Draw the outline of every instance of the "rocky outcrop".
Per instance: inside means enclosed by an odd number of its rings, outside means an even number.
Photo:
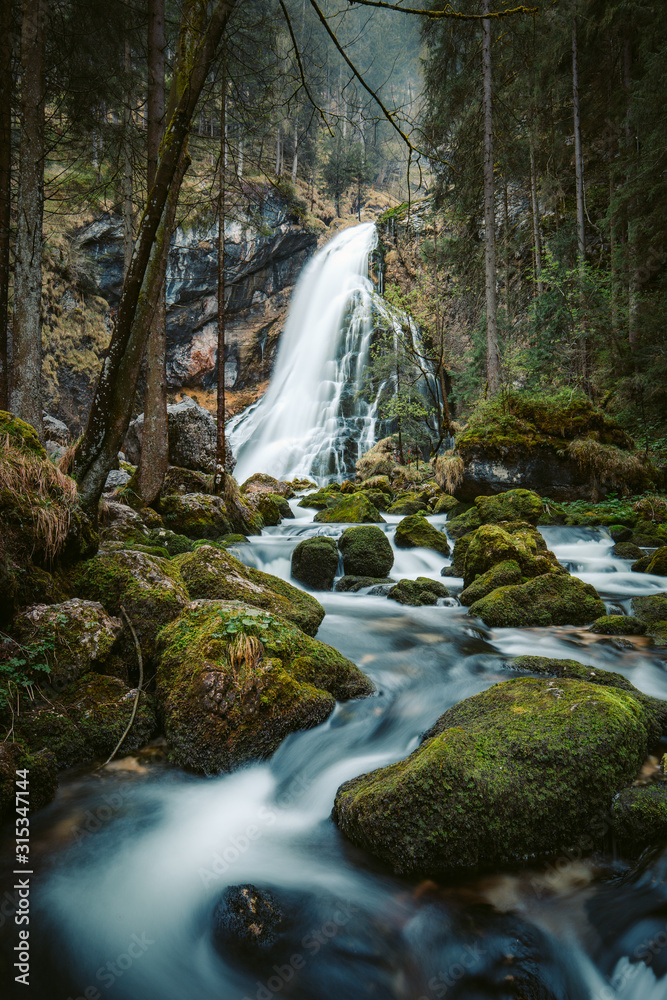
[[[182,468],[210,473],[215,472],[217,422],[210,412],[199,405],[188,396],[184,396],[178,403],[167,406],[169,453],[169,464]],[[142,413],[130,424],[124,444],[124,452],[129,462],[139,464],[144,420],[144,414]],[[236,463],[227,441],[225,467],[228,472],[232,472]]]

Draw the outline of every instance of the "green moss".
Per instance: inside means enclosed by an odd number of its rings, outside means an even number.
[[[334,818],[345,835],[402,874],[438,875],[455,869],[515,862],[575,847],[590,851],[594,845],[591,833],[596,819],[608,810],[614,795],[634,778],[660,728],[655,716],[629,691],[572,680],[551,681],[524,677],[498,684],[448,710],[424,738],[424,743],[405,760],[344,783],[335,797]]]
[[[648,565],[646,571],[648,573],[663,576],[667,576],[667,546],[663,545],[653,554],[651,560]]]
[[[440,514],[448,513],[456,506],[458,502],[455,497],[447,495],[443,495],[436,498],[434,501],[432,509],[432,513],[437,515]]]
[[[376,585],[387,584],[392,584],[396,582],[390,578],[380,578],[364,576],[346,575],[337,580],[335,588],[336,592],[357,592],[362,589]]]
[[[0,410],[0,439],[9,438],[12,445],[24,453],[43,459],[47,459],[47,454],[39,439],[37,432],[32,426],[9,412]]]
[[[468,611],[471,616],[480,617],[489,627],[528,627],[562,625],[586,625],[605,614],[605,607],[593,587],[567,575],[545,574],[520,585],[501,587],[474,603]]]
[[[224,503],[219,497],[198,493],[174,494],[161,498],[160,509],[165,527],[191,539],[213,539],[231,532],[233,528]]]
[[[319,590],[332,590],[333,582],[338,569],[339,557],[337,545],[334,539],[327,536],[317,536],[305,539],[297,544],[292,553],[291,562],[291,573],[293,577],[312,589]]]
[[[160,638],[162,652],[157,677],[157,694],[165,729],[177,763],[210,774],[270,756],[288,733],[315,726],[330,714],[337,700],[372,693],[372,683],[350,662],[335,650],[304,634],[287,620],[237,602],[215,602],[190,609],[164,630]]]
[[[462,605],[468,606],[473,604],[499,587],[503,587],[521,583],[522,579],[521,568],[515,560],[509,559],[496,564],[479,576],[459,594],[459,600]]]
[[[464,584],[466,588],[470,587],[477,578],[499,563],[510,560],[518,563],[524,577],[532,578],[549,572],[564,573],[553,553],[549,552],[541,535],[537,529],[527,524],[505,522],[501,524],[483,525],[468,536],[470,540],[466,553],[464,567]]]
[[[659,593],[659,594],[636,597],[632,599],[632,611],[635,616],[646,623],[649,626],[653,626],[659,622],[667,620],[667,593]]]
[[[31,752],[21,740],[12,741],[6,740],[0,743],[0,824],[16,820],[16,784],[17,772],[26,769],[29,773],[29,810],[33,812],[44,807],[53,799],[57,786],[57,765],[55,756],[49,749],[38,752]]]
[[[394,560],[393,551],[390,543],[383,530],[373,525],[349,527],[342,534],[338,541],[338,547],[343,556],[344,574],[349,575],[383,578],[387,576],[391,570]]]
[[[387,596],[391,599],[405,605],[414,606],[435,605],[440,598],[449,597],[449,592],[444,585],[429,578],[418,576],[416,580],[403,579],[390,589]]]
[[[616,615],[605,615],[595,620],[588,630],[599,634],[628,636],[629,635],[641,635],[645,633],[647,629],[646,623],[632,616]]]
[[[447,522],[447,529],[448,533],[452,538],[457,539],[464,536],[480,527],[482,523],[476,506],[453,516]]]
[[[435,550],[444,556],[449,555],[450,549],[446,535],[437,529],[424,518],[418,515],[410,515],[402,520],[396,527],[395,544],[402,548],[423,547]]]
[[[625,852],[636,854],[642,852],[647,846],[664,843],[667,838],[667,785],[661,783],[623,789],[615,800],[611,812],[613,834],[617,846]]]
[[[305,496],[298,502],[298,506],[304,508],[311,508],[321,510],[340,502],[340,490],[331,486]]]
[[[631,541],[617,542],[612,549],[612,554],[618,558],[637,560],[643,557],[643,551]]]
[[[535,493],[526,489],[514,489],[496,496],[488,497],[476,497],[475,504],[482,524],[495,523],[503,521],[521,521],[536,525],[544,512],[544,506],[540,497]]]
[[[357,493],[352,495],[345,496],[333,505],[320,510],[313,520],[319,523],[384,523],[384,519],[363,493]]]
[[[421,511],[425,512],[429,510],[429,506],[427,502],[419,497],[414,491],[409,492],[403,492],[398,494],[394,502],[388,507],[388,512],[394,514],[410,515],[415,514]]]

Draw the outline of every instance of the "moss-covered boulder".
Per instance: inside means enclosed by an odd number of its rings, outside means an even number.
[[[293,513],[290,508],[286,500],[278,495],[273,495],[269,493],[257,491],[253,491],[247,498],[249,505],[260,515],[265,526],[275,526],[279,525],[284,517],[293,517]],[[289,513],[285,514],[285,507]]]
[[[388,508],[388,512],[392,514],[409,515],[416,514],[421,511],[425,512],[429,511],[429,507],[428,503],[414,492],[408,492],[399,493],[394,501]]]
[[[450,566],[444,567],[441,571],[441,576],[463,577],[465,564],[465,559],[472,535],[468,534],[456,540],[452,556],[452,561]]]
[[[308,494],[302,497],[298,502],[298,506],[304,508],[312,508],[318,510],[322,510],[335,504],[341,501],[341,497],[339,484],[331,484],[330,486]]]
[[[98,555],[74,568],[68,579],[75,595],[89,601],[98,601],[109,614],[118,617],[123,606],[137,634],[143,655],[150,658],[155,654],[155,639],[161,628],[176,617],[189,601],[189,596],[175,566],[166,560],[135,551],[123,550],[119,551],[101,551]],[[124,652],[134,660],[134,648],[130,635],[124,635]]]
[[[291,575],[298,581],[315,590],[331,590],[338,569],[339,559],[338,547],[335,540],[327,536],[315,536],[299,542],[292,552],[291,565]]]
[[[356,463],[356,469],[357,477],[362,481],[383,476],[391,477],[397,466],[396,451],[397,445],[393,438],[387,437],[375,443]]]
[[[165,475],[160,493],[160,500],[173,494],[211,493],[213,485],[213,477],[201,471],[174,466],[170,466]]]
[[[338,547],[343,557],[344,573],[348,575],[374,577],[382,578],[387,576],[391,570],[394,560],[393,551],[390,543],[383,530],[373,525],[349,527],[342,534],[338,541]]]
[[[612,831],[616,845],[625,853],[638,854],[651,844],[663,844],[667,838],[667,784],[661,782],[623,789],[614,801],[611,812]]]
[[[459,539],[480,527],[482,522],[477,508],[473,506],[467,510],[460,513],[456,513],[449,518],[447,522],[447,530],[450,536],[455,539]]]
[[[163,497],[160,503],[160,511],[166,528],[192,539],[214,539],[233,530],[224,502],[220,497],[201,493],[188,493],[184,494],[171,494]]]
[[[667,576],[667,545],[663,545],[656,550],[653,554],[646,570],[647,573],[663,576]]]
[[[417,577],[416,580],[403,579],[390,589],[387,596],[391,599],[405,605],[414,606],[432,606],[437,604],[438,599],[449,596],[449,592],[443,584],[426,577]]]
[[[459,503],[455,497],[445,494],[435,498],[432,508],[432,513],[436,515],[448,513]]]
[[[632,572],[646,572],[647,569],[652,557],[651,555],[645,555],[638,559],[632,564],[631,569]]]
[[[485,524],[506,521],[521,521],[536,525],[544,512],[544,505],[542,499],[535,493],[527,489],[513,489],[495,496],[480,496],[475,499],[475,505],[479,513],[481,522]]]
[[[476,577],[476,579],[459,594],[459,601],[463,605],[468,607],[498,588],[522,583],[522,571],[518,563],[512,559],[508,559],[493,566],[484,573]]]
[[[193,547],[193,540],[184,535],[176,533],[166,528],[161,527],[150,530],[147,539],[148,544],[166,549],[168,556],[172,557],[187,551],[191,551]]]
[[[12,634],[21,645],[41,648],[44,659],[50,668],[48,680],[52,686],[61,687],[77,679],[90,670],[100,670],[109,658],[122,630],[122,624],[120,620],[107,614],[100,603],[77,599],[73,599],[63,603],[50,605],[37,605],[17,615],[12,624]]]
[[[450,548],[446,535],[434,527],[423,517],[419,515],[410,515],[402,520],[396,527],[395,544],[399,547],[404,548],[423,547],[432,549],[438,552],[443,556],[449,556]]]
[[[618,558],[636,560],[643,558],[644,555],[643,550],[630,541],[622,541],[615,544],[611,551],[612,555]]]
[[[650,628],[659,623],[667,620],[667,593],[658,593],[660,594],[649,595],[633,598],[632,603],[632,609],[633,615],[645,622]]]
[[[357,592],[363,589],[379,585],[392,585],[395,581],[389,578],[378,578],[365,576],[343,575],[336,583],[335,590],[338,592]]]
[[[364,480],[362,487],[364,491],[380,491],[387,495],[389,498],[393,498],[393,491],[388,475],[375,475]]]
[[[279,578],[254,568],[246,566],[229,553],[208,545],[201,545],[191,552],[180,555],[173,560],[173,564],[177,569],[191,599],[203,599],[232,601],[236,600],[277,614],[292,622],[309,635],[315,634],[325,614],[321,605],[310,595]]]
[[[319,511],[314,520],[319,523],[357,523],[361,524],[374,523],[384,523],[385,519],[361,491],[351,495],[344,496],[334,504]]]
[[[398,873],[436,876],[457,869],[517,862],[571,847],[589,840],[593,820],[608,810],[614,795],[633,779],[661,728],[654,714],[632,692],[578,681],[522,678],[501,683],[449,709],[426,734],[421,746],[404,760],[347,782],[337,791],[333,815],[345,836],[372,853]]]
[[[17,772],[27,771],[26,777],[29,782],[29,810],[33,812],[44,807],[54,798],[57,787],[57,764],[55,756],[50,750],[35,753],[30,751],[22,741],[3,740],[0,744],[0,825],[16,820],[16,788]]]
[[[599,634],[625,636],[636,635],[643,635],[647,629],[646,623],[635,617],[622,615],[605,615],[595,620],[589,628],[590,632]]]
[[[387,512],[391,505],[391,497],[383,491],[366,489],[364,484],[357,492],[362,493],[375,508],[382,513]]]
[[[538,531],[529,524],[515,524],[483,525],[471,534],[465,558],[464,569],[464,585],[470,587],[477,577],[486,573],[491,567],[508,560],[518,563],[525,577],[535,577],[549,572],[564,573],[554,554],[547,550],[546,544]]]
[[[530,580],[524,584],[497,588],[485,597],[475,602],[469,609],[469,615],[481,618],[489,627],[529,627],[563,625],[586,625],[605,614],[605,606],[592,586],[568,575],[546,574]]]
[[[160,634],[161,654],[157,677],[157,698],[165,732],[177,764],[202,773],[218,773],[270,756],[289,733],[316,726],[330,715],[336,702],[372,693],[372,683],[348,660],[334,649],[306,635],[289,621],[237,602],[197,602]]]
[[[251,494],[257,492],[275,494],[285,498],[293,497],[295,492],[293,485],[284,481],[278,480],[267,474],[259,473],[255,473],[243,482],[239,489],[242,494]]]

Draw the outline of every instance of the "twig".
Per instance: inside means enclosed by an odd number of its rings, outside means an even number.
[[[139,666],[139,679],[136,696],[129,722],[119,741],[109,757],[102,766],[106,766],[112,761],[128,734],[133,724],[136,714],[142,689],[143,677],[143,662],[140,645],[134,628],[123,606],[121,604],[120,609],[128,625],[133,638],[137,654]]]

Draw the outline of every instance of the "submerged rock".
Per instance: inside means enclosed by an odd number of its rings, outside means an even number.
[[[339,559],[338,549],[335,540],[327,536],[317,536],[305,539],[296,545],[292,553],[291,564],[291,573],[294,578],[314,590],[332,590],[333,582],[338,569]]]
[[[384,518],[363,493],[356,493],[347,496],[343,496],[334,504],[319,511],[314,520],[318,523],[384,523]]]
[[[394,562],[393,549],[384,531],[377,527],[371,525],[346,528],[337,542],[343,558],[344,573],[348,575],[384,578],[389,574]]]
[[[195,601],[175,622],[165,628],[160,636],[161,654],[157,675],[157,698],[165,732],[177,764],[199,772],[218,773],[270,756],[289,733],[311,728],[328,718],[337,701],[371,694],[374,685],[357,667],[334,649],[306,635],[287,620],[238,602]]]
[[[343,834],[401,874],[437,875],[459,868],[516,862],[589,843],[593,821],[608,810],[613,796],[634,778],[650,745],[662,730],[657,716],[634,692],[572,680],[519,679],[503,682],[449,709],[426,734],[420,747],[402,761],[344,783],[336,795],[333,815]]]
[[[446,535],[428,522],[425,517],[416,514],[404,518],[396,527],[395,544],[402,548],[423,547],[432,549],[438,552],[443,556],[448,556],[450,551],[449,545]]]
[[[216,946],[224,953],[255,959],[271,954],[278,944],[286,922],[286,917],[277,899],[269,890],[249,884],[243,884],[226,888],[215,906],[213,914],[213,936]]]
[[[195,550],[176,557],[173,561],[191,599],[203,599],[233,601],[237,600],[282,616],[295,624],[309,635],[315,635],[325,614],[324,609],[313,597],[282,579],[243,564],[231,554],[209,545],[201,545]]]
[[[429,578],[419,577],[415,580],[403,579],[389,590],[387,596],[391,599],[403,604],[412,606],[435,605],[439,598],[449,597],[449,592],[444,585]]]
[[[490,627],[527,627],[559,625],[586,625],[605,614],[605,607],[596,590],[590,585],[567,575],[548,574],[534,578],[523,584],[497,588],[471,606],[468,613],[472,616],[479,617]]]

